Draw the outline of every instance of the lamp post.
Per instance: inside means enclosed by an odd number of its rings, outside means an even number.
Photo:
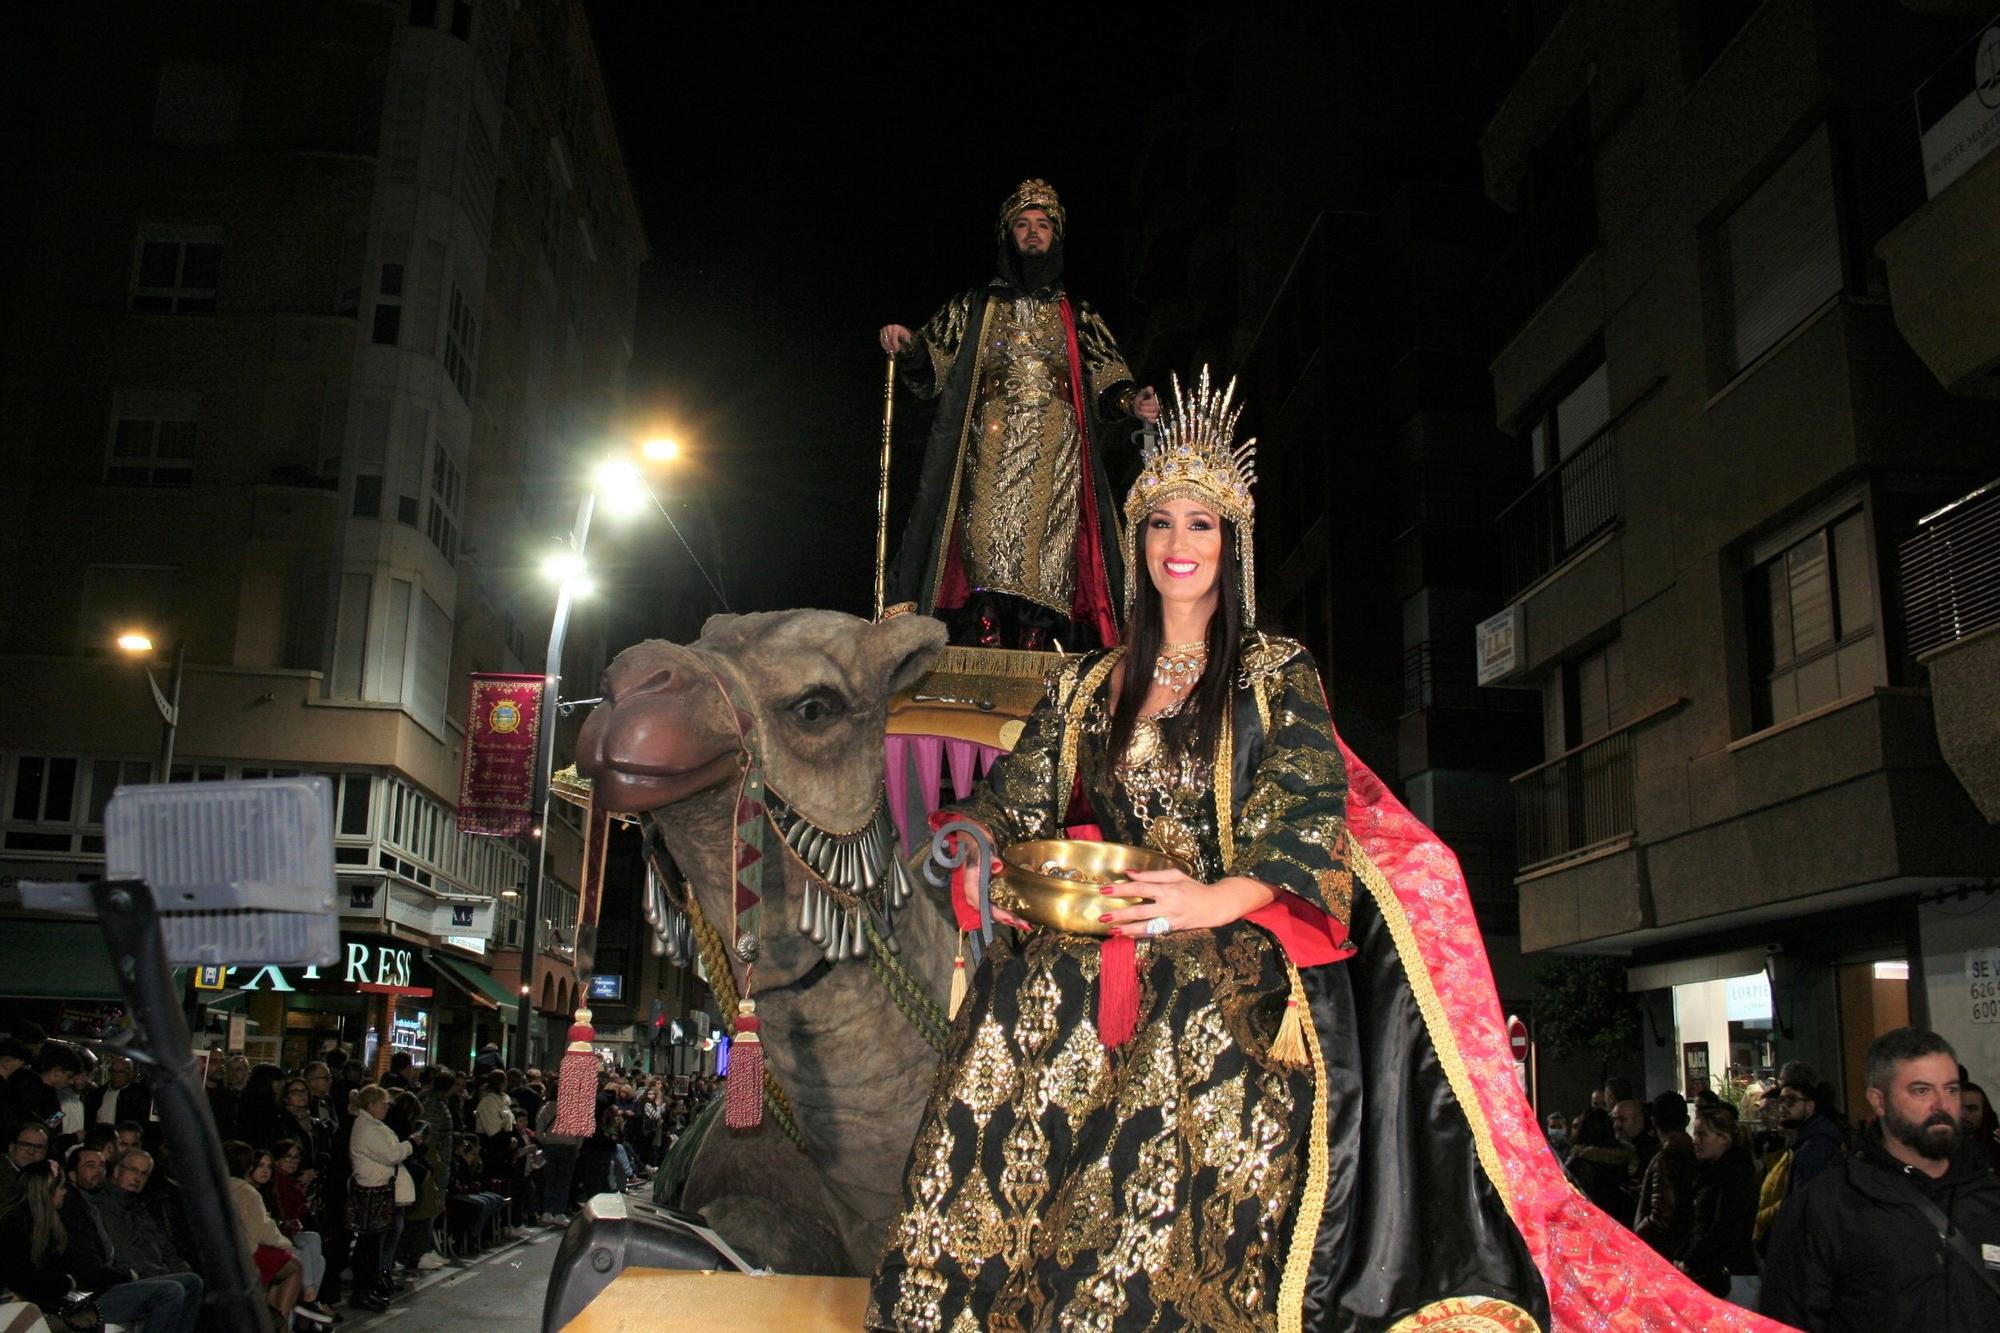
[[[609,509],[630,512],[652,496],[644,475],[630,460],[616,457],[599,468],[594,484],[582,497],[564,550],[549,559],[544,570],[560,582],[545,658],[531,801],[534,819],[529,838],[534,845],[522,901],[524,927],[513,1064],[529,1068],[536,960],[539,956],[548,822],[563,651],[569,619],[575,598],[591,590],[584,555],[600,491]],[[665,463],[678,454],[678,446],[669,441],[649,441],[641,450],[648,460]]]
[[[530,1068],[535,966],[540,950],[541,902],[547,853],[547,830],[561,667],[568,622],[575,595],[586,579],[582,557],[597,503],[595,487],[583,495],[568,540],[569,552],[550,561],[550,572],[561,578],[546,653],[538,719],[537,745],[531,799],[534,821],[529,834],[533,845],[524,893],[521,979],[512,1065],[521,1068]]]
[[[169,687],[163,691],[150,666],[144,668],[148,684],[163,725],[158,768],[158,781],[164,784],[170,780],[175,744],[185,660],[185,638],[175,646],[172,658]],[[154,643],[148,635],[140,632],[127,632],[117,637],[116,644],[121,650],[136,658],[154,653]]]

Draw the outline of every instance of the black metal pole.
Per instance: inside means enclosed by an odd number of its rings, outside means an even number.
[[[244,1247],[219,1140],[201,1083],[195,1077],[188,1030],[179,1009],[152,892],[143,880],[96,881],[90,892],[135,1029],[127,1053],[149,1064],[159,1120],[172,1156],[173,1170],[193,1233],[204,1241],[192,1256],[206,1287],[213,1313],[201,1325],[228,1333],[269,1333],[262,1290]]]

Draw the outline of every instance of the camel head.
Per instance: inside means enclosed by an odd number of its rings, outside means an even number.
[[[752,717],[751,741],[761,762],[777,828],[764,836],[784,867],[782,894],[769,876],[756,972],[759,991],[795,980],[836,951],[803,923],[821,903],[802,866],[811,861],[832,881],[853,877],[864,853],[880,856],[884,778],[883,744],[889,699],[921,678],[944,647],[944,628],[929,617],[904,616],[877,623],[827,610],[713,616],[691,646],[650,640],[624,650],[606,670],[600,702],[579,734],[577,763],[603,807],[615,812],[649,812],[698,896],[705,917],[730,938],[734,807],[742,772],[742,740],[726,686]],[[867,848],[828,841],[822,834],[869,830]],[[780,835],[801,855],[785,857]]]

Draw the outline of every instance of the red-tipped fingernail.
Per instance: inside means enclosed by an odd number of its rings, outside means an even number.
[[[1109,923],[1112,919],[1109,913],[1099,916],[1100,923]]]

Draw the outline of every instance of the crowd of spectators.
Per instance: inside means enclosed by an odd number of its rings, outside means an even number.
[[[2000,1328],[2000,1132],[1991,1103],[1941,1036],[1904,1027],[1877,1037],[1865,1054],[1867,1114],[1852,1119],[1841,1110],[1831,1086],[1801,1061],[1789,1063],[1772,1079],[1740,1087],[1736,1101],[1699,1088],[1692,1103],[1673,1090],[1642,1100],[1627,1079],[1611,1079],[1574,1118],[1553,1112],[1546,1121],[1547,1138],[1577,1190],[1710,1292],[1812,1333],[1893,1328]]]
[[[343,1320],[340,1308],[385,1312],[416,1276],[517,1239],[527,1227],[567,1225],[584,1196],[643,1183],[719,1084],[708,1078],[670,1080],[608,1068],[597,1075],[595,1133],[583,1138],[554,1133],[557,1081],[536,1069],[508,1069],[490,1045],[467,1071],[421,1066],[399,1051],[377,1077],[339,1046],[294,1071],[217,1052],[209,1059],[207,1101],[221,1140],[246,1258],[262,1284],[275,1329],[318,1331]],[[197,1327],[206,1289],[187,1257],[196,1249],[147,1083],[128,1057],[49,1038],[29,1023],[0,1038],[0,1125],[8,1146],[0,1161],[0,1287],[36,1307],[52,1329],[95,1327],[105,1320],[152,1333],[184,1333]]]

